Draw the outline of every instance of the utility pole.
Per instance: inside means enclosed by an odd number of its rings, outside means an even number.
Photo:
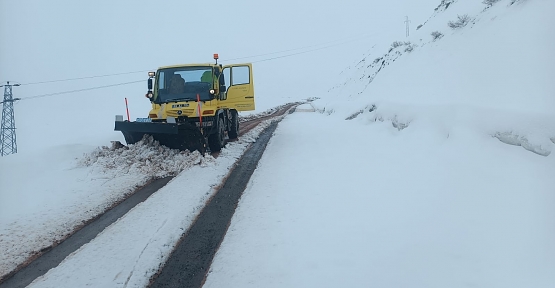
[[[410,33],[410,28],[409,26],[411,25],[409,25],[411,21],[409,20],[408,16],[406,16],[406,20],[404,21],[406,24],[406,37],[409,37]]]
[[[4,96],[4,100],[0,104],[3,104],[2,117],[1,127],[0,134],[0,156],[3,156],[11,154],[17,153],[17,147],[16,140],[14,112],[13,103],[21,98],[13,98],[12,93],[12,86],[20,86],[20,84],[10,84],[8,80],[6,85],[0,85],[0,87],[5,87]]]

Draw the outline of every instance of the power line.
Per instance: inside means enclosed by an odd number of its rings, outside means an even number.
[[[58,92],[39,95],[21,98],[21,100],[27,100],[31,99],[47,97],[64,94],[80,92],[99,89],[125,85],[142,82],[145,80],[137,80],[139,81],[134,81],[101,86],[87,88],[68,91]],[[251,62],[254,63],[268,61],[277,59],[284,58],[316,51],[325,49],[333,47],[360,40],[363,38],[358,38],[347,41],[313,49],[290,54],[269,58],[253,61]],[[123,74],[138,73],[136,72],[131,72],[127,73],[109,74],[111,75],[119,75]],[[276,52],[264,54],[267,55],[281,53],[284,51]],[[102,76],[92,76],[87,78],[101,77],[108,76],[106,75]],[[287,50],[292,51],[299,50],[300,48]],[[312,47],[318,46],[320,45],[312,45]],[[148,70],[140,71],[138,72],[143,72]],[[330,43],[336,42],[335,40]],[[255,55],[250,57],[256,57]],[[248,56],[243,58],[249,58]],[[235,58],[236,60],[240,58]]]
[[[251,62],[254,63],[268,61],[283,58],[289,57],[301,54],[303,54],[316,51],[325,49],[337,46],[356,41],[360,40],[361,38],[357,39],[356,39],[343,42],[318,48],[304,51],[299,52],[270,58],[254,61]]]
[[[379,33],[371,33],[373,34],[368,34],[360,36],[356,36],[356,38],[350,37],[335,40],[307,46],[279,51],[255,55],[248,56],[229,59],[225,59],[226,61],[230,61],[242,59],[252,58],[288,52],[299,50],[303,50],[309,48],[315,47],[332,43],[349,39],[348,41],[335,44],[324,47],[318,49],[310,50],[310,52],[319,50],[351,42],[360,40],[368,37],[377,35]],[[275,59],[284,58],[282,57],[275,57],[275,58],[253,61],[254,62],[258,62],[267,61]],[[289,55],[298,55],[296,53]],[[299,55],[306,52],[301,52]]]
[[[343,41],[340,39],[332,41],[311,45],[303,47],[290,49],[274,52],[267,53],[249,56],[234,58],[225,60],[229,61],[237,60],[241,59],[252,58],[257,57],[270,55],[288,52],[299,50],[301,50],[314,47],[328,44],[333,43],[339,41]],[[362,38],[359,36],[357,36],[357,40]],[[344,38],[346,39],[350,39],[354,37],[347,37],[349,38]]]
[[[126,72],[110,74],[91,76],[81,77],[75,78],[71,78],[54,80],[35,82],[20,84],[23,85],[31,85],[42,84],[60,82],[70,81],[88,79],[99,78],[106,77],[123,75],[148,72],[153,70],[143,70],[139,71]]]
[[[144,82],[144,80],[137,80],[139,81],[135,81],[120,83],[115,84],[100,86],[87,88],[68,91],[58,92],[46,94],[38,95],[27,97],[21,98],[21,101],[26,100],[38,98],[48,97],[57,95],[73,93],[87,91],[105,88],[119,86],[131,84],[135,83]]]
[[[277,54],[300,50],[319,46],[340,41],[344,39],[351,39],[355,37],[357,38],[351,41],[358,40],[363,39],[367,37],[376,35],[376,32],[371,34],[360,36],[354,36],[321,43],[302,47],[272,52],[248,56],[234,58],[230,59],[226,59],[226,61],[230,61],[258,57]],[[125,72],[109,74],[89,76],[61,79],[34,82],[24,83],[20,85],[32,85],[52,83],[71,81],[89,79],[108,77],[148,72],[149,71],[155,71],[151,69],[149,70],[144,70]],[[277,57],[255,61],[256,62],[260,62],[287,57],[289,56],[281,56]],[[310,52],[332,47],[337,45],[331,45],[318,49],[310,50]],[[299,53],[296,53],[288,55],[291,56],[301,54],[307,52],[303,52]],[[337,44],[338,45],[350,42],[351,40]],[[29,97],[25,98],[29,100]]]
[[[264,56],[305,49],[320,46],[329,43],[334,43],[334,44],[290,54],[253,61],[251,61],[252,63],[263,62],[308,53],[333,47],[360,40],[370,36],[376,35],[376,32],[362,37],[357,37],[356,39],[346,38],[352,40],[344,41],[339,43],[335,43],[340,40],[331,41],[319,44],[311,45],[299,48],[290,49],[274,52],[230,59],[227,60],[227,61]],[[138,83],[145,80],[137,80],[139,81],[134,81],[114,84],[67,91],[44,94],[21,98],[21,100],[26,100],[53,96],[72,93],[87,91],[118,86]],[[141,70],[139,71],[125,72],[101,75],[73,78],[55,80],[25,83],[20,85],[30,85],[50,83],[68,81],[97,78],[114,76],[145,72],[150,70]]]

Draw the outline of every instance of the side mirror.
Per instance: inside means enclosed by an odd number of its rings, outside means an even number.
[[[152,102],[154,101],[153,96],[152,87],[153,89],[153,83],[152,78],[149,78],[147,82],[148,90],[146,95],[144,96],[146,97]]]
[[[225,100],[227,99],[226,86],[224,85],[220,85],[220,90],[219,97],[220,95],[219,99],[221,100]]]

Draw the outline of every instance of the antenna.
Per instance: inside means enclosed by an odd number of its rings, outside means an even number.
[[[406,37],[409,37],[410,33],[410,29],[409,25],[411,21],[410,21],[408,16],[406,16],[406,20],[404,21],[406,24]]]

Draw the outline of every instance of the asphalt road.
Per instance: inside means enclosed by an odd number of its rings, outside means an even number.
[[[258,139],[245,153],[239,161],[223,185],[201,212],[195,221],[183,237],[162,269],[151,282],[150,287],[202,287],[214,256],[225,235],[240,198],[265,149],[268,142],[277,126],[277,122],[271,125],[260,135]]]

